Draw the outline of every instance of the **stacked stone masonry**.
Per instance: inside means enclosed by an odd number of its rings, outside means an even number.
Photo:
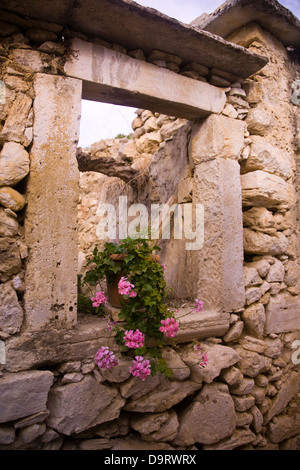
[[[228,314],[229,326],[220,335],[197,338],[208,355],[209,363],[205,369],[193,365],[196,361],[191,342],[166,347],[164,354],[167,364],[176,371],[170,380],[158,374],[144,382],[129,375],[127,359],[119,355],[120,365],[110,371],[99,370],[92,359],[102,343],[116,348],[113,338],[108,335],[106,321],[82,316],[72,330],[49,328],[33,336],[26,329],[24,302],[26,261],[30,252],[24,234],[27,197],[26,192],[33,136],[34,79],[38,73],[60,76],[66,56],[65,43],[59,39],[62,31],[60,25],[24,19],[3,11],[1,22],[0,60],[0,78],[5,84],[5,102],[0,105],[0,282],[0,341],[6,344],[6,363],[0,366],[0,449],[86,450],[119,449],[174,450],[179,449],[220,450],[300,450],[300,421],[299,366],[293,359],[293,342],[300,339],[299,294],[299,225],[297,209],[299,185],[299,137],[297,148],[296,110],[290,99],[290,85],[299,71],[286,49],[271,35],[256,25],[245,26],[229,39],[271,59],[258,74],[245,81],[220,70],[208,70],[200,64],[181,64],[180,58],[155,50],[146,58],[142,50],[127,51],[119,45],[110,44],[69,31],[64,32],[65,38],[76,37],[97,42],[131,56],[225,89],[228,100],[222,112],[195,123],[145,110],[137,110],[132,139],[121,139],[96,143],[90,151],[127,161],[136,169],[151,175],[146,185],[139,188],[140,202],[169,202],[174,196],[179,204],[201,199],[203,181],[213,185],[212,173],[221,180],[232,180],[232,190],[242,192],[239,202],[243,210],[243,229],[238,218],[232,218],[235,246],[243,258],[242,279],[238,269],[231,266],[236,285],[227,287],[218,266],[212,261],[212,269],[198,285],[197,270],[202,258],[190,259],[180,245],[162,245],[162,255],[168,267],[166,277],[179,299],[190,299],[203,293],[207,304],[216,285],[234,289],[235,299],[225,294],[215,308]],[[89,173],[80,177],[79,224],[79,268],[83,266],[96,243],[97,209],[99,202],[116,203],[117,196],[126,194],[129,201],[136,202],[134,190],[118,178]],[[230,189],[225,184],[219,196],[229,198]],[[206,201],[213,218],[213,210],[208,193]],[[213,228],[208,227],[208,237],[214,237]],[[176,153],[177,167],[172,161]]]

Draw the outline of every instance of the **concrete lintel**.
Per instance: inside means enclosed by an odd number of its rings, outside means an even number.
[[[143,61],[138,60],[102,46],[75,38],[72,42],[72,47],[75,53],[65,65],[65,72],[67,76],[83,80],[83,98],[92,100],[148,109],[166,114],[193,120],[215,113],[221,112],[226,102],[225,92],[220,89],[205,82],[197,81]]]
[[[211,14],[204,14],[192,21],[190,25],[200,30],[205,30],[211,33],[216,34],[224,38],[228,38],[232,32],[250,22],[255,21],[263,28],[271,33],[286,46],[292,46],[296,48],[300,48],[300,20],[276,0],[227,0]]]
[[[197,62],[209,68],[218,68],[236,75],[242,78],[246,78],[258,71],[267,63],[267,59],[262,57],[206,31],[200,31],[192,27],[151,8],[144,7],[131,0],[87,0],[81,1],[67,0],[63,2],[55,0],[2,0],[2,7],[10,11],[27,17],[51,21],[75,31],[83,33],[87,38],[92,39],[98,37],[113,43],[118,43],[128,50],[142,49],[147,56],[154,49],[158,49],[168,53],[178,55],[184,63]]]

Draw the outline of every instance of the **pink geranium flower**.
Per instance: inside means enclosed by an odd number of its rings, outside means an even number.
[[[93,303],[93,307],[98,307],[103,303],[107,303],[108,301],[108,300],[103,291],[99,291],[94,295],[96,296],[91,298],[91,299]]]
[[[141,356],[136,356],[132,366],[132,367],[129,368],[130,373],[134,376],[139,377],[143,382],[146,378],[146,377],[150,375],[151,371],[150,363],[149,360],[143,360],[145,359]]]
[[[118,365],[118,362],[112,350],[111,352],[108,347],[101,347],[97,352],[95,357],[95,361],[99,368],[110,369],[113,367]]]
[[[162,320],[161,322],[162,326],[159,328],[161,332],[162,332],[168,337],[173,337],[176,335],[179,328],[179,322],[177,321],[173,318],[167,318],[166,320]]]
[[[127,295],[130,297],[134,297],[138,294],[132,290],[135,286],[128,281],[127,277],[122,276],[118,284],[118,290],[119,294],[123,295]]]
[[[143,333],[142,333],[137,329],[136,331],[130,330],[125,331],[125,335],[123,338],[125,342],[125,345],[129,348],[135,349],[144,346],[145,337]]]
[[[196,312],[199,312],[204,310],[204,304],[201,300],[195,299],[195,306],[194,308]]]

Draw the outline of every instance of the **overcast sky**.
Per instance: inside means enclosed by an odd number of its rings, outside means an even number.
[[[101,139],[114,138],[120,133],[127,135],[132,132],[131,123],[136,116],[134,112],[136,108],[130,108],[122,106],[116,106],[104,103],[98,103],[82,100],[82,112],[80,130],[79,146],[86,147]],[[165,14],[185,23],[189,23],[203,13],[211,13],[224,2],[221,0],[141,0],[136,0],[136,3],[153,8],[160,11]],[[300,0],[281,0],[280,3],[291,11],[300,19]]]

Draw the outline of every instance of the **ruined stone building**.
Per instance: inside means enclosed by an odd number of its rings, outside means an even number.
[[[299,272],[300,250],[299,224],[300,148],[300,22],[294,15],[275,0],[228,0],[211,15],[202,15],[188,25],[128,0],[45,0],[2,0],[0,12],[0,405],[0,449],[207,450],[300,450],[300,283]],[[199,250],[185,250],[186,239],[162,241],[161,259],[167,267],[166,278],[182,313],[186,299],[202,298],[205,311],[185,316],[178,334],[178,348],[165,347],[165,360],[177,370],[171,379],[158,374],[143,382],[129,375],[125,357],[113,370],[98,370],[93,359],[99,346],[115,344],[102,318],[77,314],[77,277],[97,242],[97,208],[100,202],[116,203],[119,195],[126,195],[129,203],[201,204],[204,209],[204,240]],[[110,167],[101,173],[82,167],[77,148],[82,99],[136,107],[137,118],[132,122],[133,137],[96,143],[87,150],[96,157],[110,159]],[[209,359],[207,368],[185,367],[193,361],[190,345],[194,339],[201,341]],[[147,174],[143,184],[132,184]]]

